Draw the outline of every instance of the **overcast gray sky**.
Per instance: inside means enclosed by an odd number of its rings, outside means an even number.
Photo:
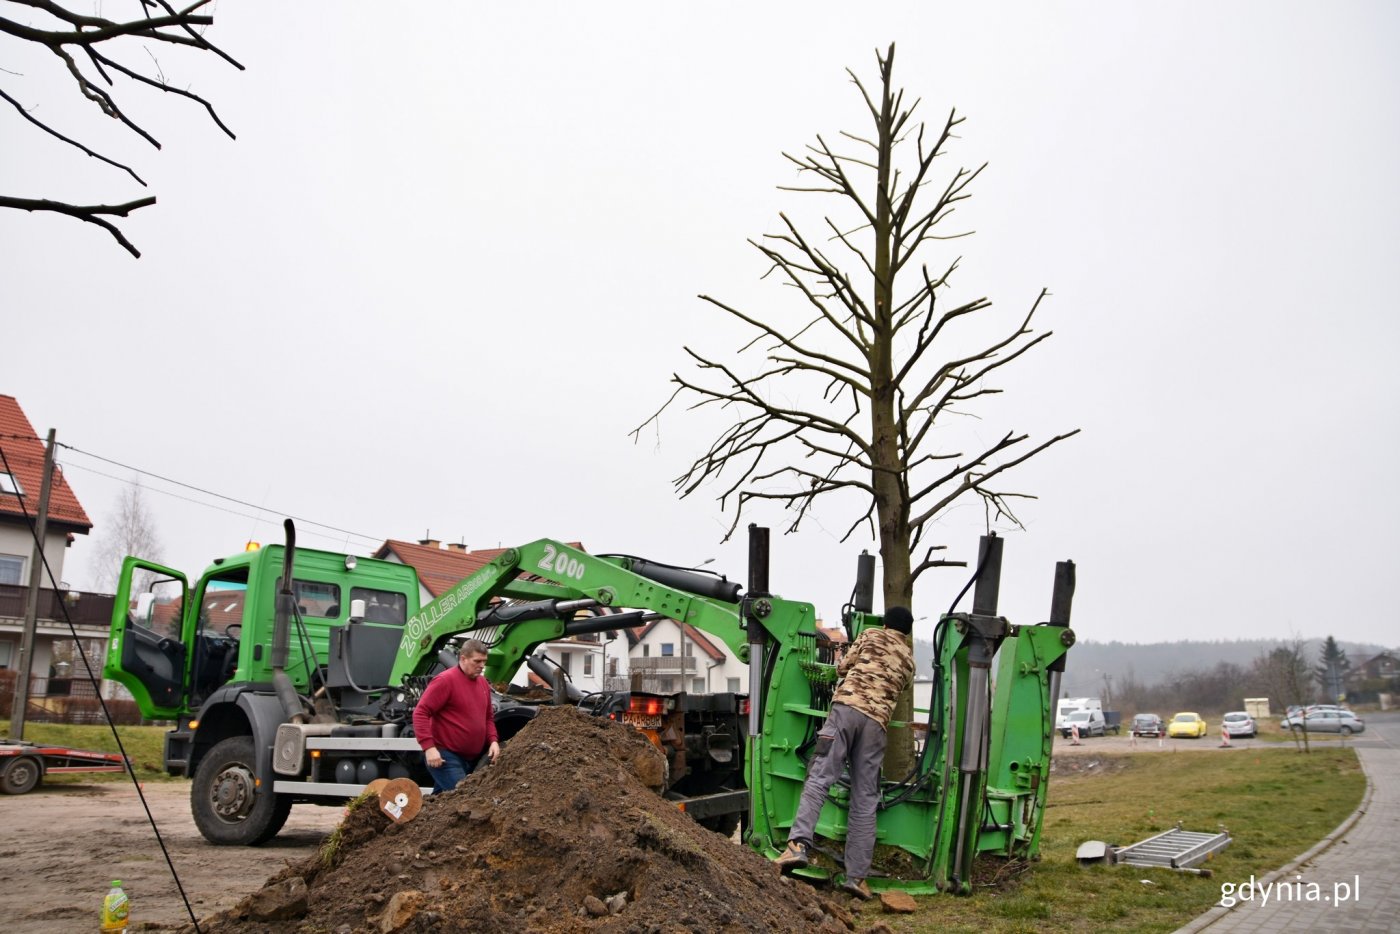
[[[1400,81],[1395,57],[1400,11],[1390,3],[1078,4],[649,4],[413,5],[411,19],[376,3],[217,4],[211,38],[249,68],[241,74],[212,58],[158,52],[167,79],[207,95],[239,137],[231,142],[187,103],[128,88],[121,97],[166,146],[145,150],[82,102],[58,63],[3,43],[4,86],[52,123],[137,165],[160,200],[122,225],[145,255],[135,261],[98,229],[62,218],[0,212],[4,360],[0,391],[16,395],[37,427],[82,450],[263,506],[200,506],[209,497],[143,479],[169,561],[193,574],[250,539],[276,541],[282,510],[377,539],[432,536],[484,548],[551,537],[744,575],[744,543],[718,544],[726,521],[708,495],[677,501],[669,483],[706,441],[701,422],[674,411],[636,445],[627,434],[666,398],[685,343],[724,356],[741,343],[697,292],[759,309],[783,299],[744,240],[776,231],[778,211],[811,210],[780,152],[866,125],[845,67],[873,81],[875,48],[897,41],[896,77],[934,123],[954,106],[967,117],[947,166],[989,164],[957,218],[977,235],[930,252],[931,265],[964,256],[955,298],[991,297],[999,325],[1010,326],[1044,285],[1054,293],[1038,321],[1056,335],[1008,373],[979,431],[1084,432],[1019,471],[1012,487],[1039,495],[1007,538],[1001,610],[1016,623],[1045,618],[1055,559],[1079,562],[1074,624],[1082,639],[1138,641],[1326,634],[1395,646],[1400,391],[1395,304],[1400,266]],[[9,110],[0,113],[0,191],[14,195],[115,202],[143,195],[127,178],[31,131]],[[774,536],[773,589],[836,619],[865,541],[837,542],[853,513],[833,501],[795,536]],[[72,548],[65,577],[80,588],[96,579],[89,557],[130,471],[64,451],[69,479],[99,528]],[[969,505],[939,529],[955,556],[973,559],[983,511]],[[944,611],[966,575],[952,570],[921,578],[915,615]],[[373,542],[303,526],[302,544],[364,552]],[[780,529],[782,514],[752,516]]]

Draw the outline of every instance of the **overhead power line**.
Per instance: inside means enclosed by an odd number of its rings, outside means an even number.
[[[264,514],[270,513],[292,519],[300,525],[306,525],[371,542],[381,542],[385,540],[384,536],[368,535],[263,506],[162,475],[57,441],[57,447],[175,486],[254,510]],[[162,490],[155,490],[166,495],[256,521],[262,521],[262,515],[252,516],[184,497]],[[128,482],[122,479],[82,465],[70,463],[70,466],[121,482]],[[44,440],[34,436],[0,435],[0,438],[11,438],[17,440]]]

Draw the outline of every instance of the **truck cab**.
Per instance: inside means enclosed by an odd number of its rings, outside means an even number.
[[[228,683],[253,687],[270,684],[272,676],[271,633],[266,621],[273,619],[275,597],[281,586],[282,546],[269,546],[214,561],[192,589],[183,573],[135,558],[124,561],[112,622],[112,645],[104,675],[126,686],[146,717],[171,720],[197,710]],[[324,671],[331,634],[348,623],[353,601],[365,602],[364,625],[397,632],[418,608],[418,582],[415,570],[403,564],[298,548],[293,586],[297,618],[289,647],[288,674],[300,692]]]
[[[213,843],[258,844],[278,833],[295,800],[314,800],[304,795],[273,793],[274,749],[286,713],[274,690],[274,615],[285,563],[283,546],[268,546],[216,560],[192,586],[181,572],[137,558],[125,559],[114,604],[110,649],[103,675],[126,686],[146,718],[174,721],[165,738],[164,763],[167,773],[192,777],[191,806],[199,830]],[[337,683],[385,685],[408,618],[418,610],[419,588],[415,569],[401,564],[311,549],[298,549],[290,588],[292,609],[283,675],[299,695],[324,694]],[[418,756],[415,741],[404,739],[392,765],[399,774],[409,775]],[[351,631],[368,651],[356,652],[354,667],[346,666]],[[352,620],[352,606],[364,614]]]

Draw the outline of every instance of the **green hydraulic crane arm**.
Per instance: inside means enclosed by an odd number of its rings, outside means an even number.
[[[508,550],[408,618],[389,681],[397,685],[405,675],[422,674],[432,665],[438,651],[454,636],[470,635],[484,642],[489,648],[486,675],[493,682],[508,680],[528,655],[541,643],[569,635],[568,625],[580,610],[640,609],[690,625],[722,641],[733,656],[747,663],[749,650],[740,621],[738,603],[666,585],[633,570],[648,564],[632,558],[593,555],[555,540],[543,539]],[[693,573],[696,582],[712,579]]]

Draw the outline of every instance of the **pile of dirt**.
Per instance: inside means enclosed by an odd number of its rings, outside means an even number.
[[[758,854],[696,824],[659,795],[665,760],[644,736],[627,726],[562,707],[545,709],[508,743],[495,766],[481,768],[451,793],[429,796],[415,820],[393,824],[372,805],[353,808],[321,855],[287,868],[229,912],[200,925],[207,932],[324,932],[336,934],[448,931],[614,932],[618,934],[667,934],[679,931],[846,931],[853,923],[843,904],[786,877]]]

